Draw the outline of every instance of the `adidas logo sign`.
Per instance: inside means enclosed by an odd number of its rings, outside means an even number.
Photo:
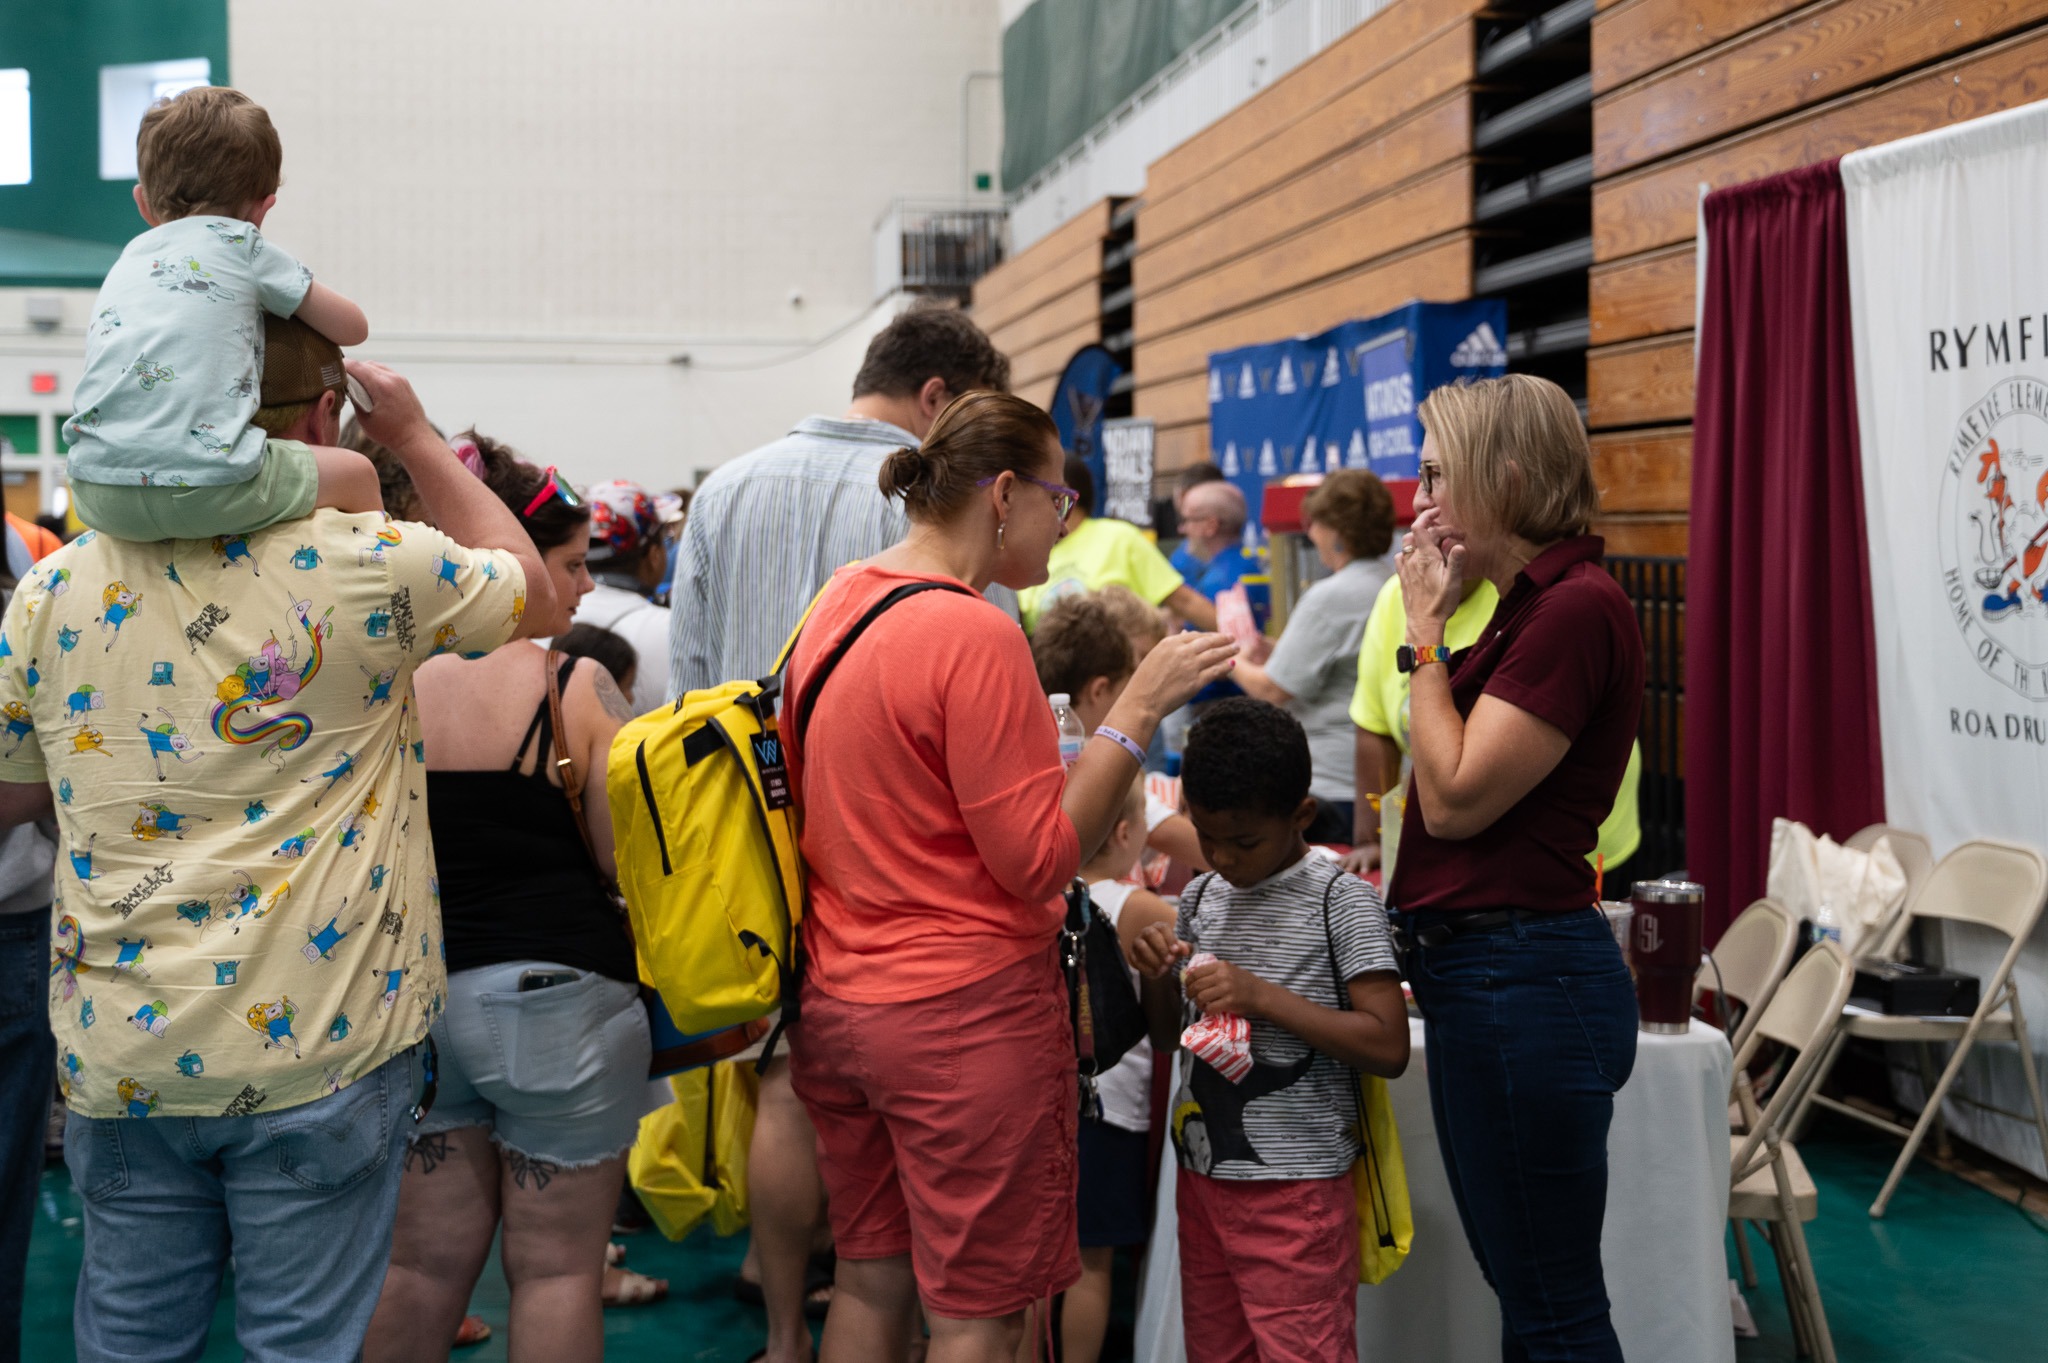
[[[1255,397],[1257,393],[1257,387],[1252,366],[1247,362],[1242,366],[1238,390],[1238,397],[1247,399]]]
[[[1211,370],[1209,378],[1208,400],[1212,405],[1222,400],[1223,394],[1222,376],[1220,370]]]
[[[1341,369],[1337,351],[1333,346],[1327,352],[1322,375],[1321,384],[1325,387],[1332,387],[1339,384],[1341,377]]]
[[[1507,362],[1504,346],[1489,324],[1483,322],[1458,345],[1449,357],[1452,367],[1464,369],[1493,367],[1504,368]]]
[[[1275,393],[1283,395],[1291,395],[1297,391],[1293,367],[1288,360],[1283,359],[1280,364]]]

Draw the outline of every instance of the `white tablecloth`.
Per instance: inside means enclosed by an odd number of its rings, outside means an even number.
[[[1609,1191],[1602,1253],[1615,1324],[1626,1358],[1647,1363],[1733,1363],[1734,1348],[1724,1244],[1729,1168],[1727,1105],[1733,1060],[1722,1032],[1695,1020],[1688,1035],[1641,1034],[1631,1081],[1618,1093],[1609,1143]],[[1466,1243],[1441,1162],[1428,1098],[1422,1023],[1412,1019],[1410,1068],[1390,1086],[1405,1156],[1416,1230],[1411,1254],[1400,1270],[1382,1285],[1360,1288],[1358,1333],[1361,1360],[1428,1359],[1451,1363],[1493,1363],[1500,1358],[1499,1310]],[[1151,1252],[1141,1282],[1135,1356],[1139,1363],[1183,1363],[1174,1163],[1169,1148],[1161,1173]]]

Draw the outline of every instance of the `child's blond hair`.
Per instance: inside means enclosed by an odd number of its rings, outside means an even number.
[[[1119,584],[1110,584],[1092,593],[1109,611],[1120,629],[1132,639],[1139,661],[1167,636],[1165,622],[1160,609],[1147,603],[1129,588]]]
[[[281,178],[281,142],[265,110],[237,89],[200,85],[154,105],[143,116],[137,140],[138,176],[144,195],[157,218],[165,222],[201,214],[241,217],[249,207],[276,192]]]

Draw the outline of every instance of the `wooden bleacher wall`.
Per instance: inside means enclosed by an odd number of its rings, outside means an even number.
[[[1826,0],[1801,6],[1785,0],[1607,0],[1593,21],[1595,266],[1591,270],[1588,410],[1611,553],[1684,555],[1690,479],[1698,185],[1730,185],[2048,97],[2048,0]]]
[[[986,274],[973,288],[971,315],[1011,362],[1012,391],[1043,407],[1048,406],[1061,371],[1078,348],[1101,339],[1100,288],[1103,238],[1108,234],[1112,203],[1106,198],[1089,206],[1055,231]]]
[[[1157,461],[1162,476],[1209,456],[1206,358],[1212,351],[1282,338],[1382,312],[1413,298],[1454,302],[1471,296],[1471,99],[1478,0],[1397,0],[1393,5],[1150,165],[1135,224],[1133,411],[1158,423]]]

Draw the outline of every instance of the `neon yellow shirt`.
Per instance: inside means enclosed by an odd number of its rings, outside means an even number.
[[[1397,671],[1395,652],[1405,640],[1405,608],[1398,576],[1387,583],[1378,596],[1361,641],[1357,683],[1350,709],[1351,720],[1360,728],[1393,739],[1405,757],[1410,751],[1409,678]],[[1639,740],[1633,747],[1613,808],[1599,828],[1595,853],[1606,867],[1616,867],[1637,851],[1642,839],[1638,799],[1642,760]],[[1483,580],[1446,623],[1445,642],[1455,652],[1475,644],[1494,613],[1499,599],[1496,587]]]
[[[324,510],[242,536],[136,544],[91,532],[39,563],[15,591],[0,632],[0,780],[54,786],[60,845],[49,1000],[68,1106],[89,1118],[246,1115],[304,1105],[350,1084],[424,1037],[445,993],[439,889],[426,822],[424,760],[411,677],[436,652],[490,651],[512,636],[525,604],[524,574],[509,553],[464,548],[424,525]]]
[[[1028,589],[1018,594],[1025,631],[1033,630],[1039,613],[1048,605],[1064,597],[1116,584],[1129,588],[1148,603],[1160,604],[1185,582],[1157,547],[1130,523],[1112,518],[1091,516],[1054,545],[1048,560],[1049,580],[1042,586]]]

